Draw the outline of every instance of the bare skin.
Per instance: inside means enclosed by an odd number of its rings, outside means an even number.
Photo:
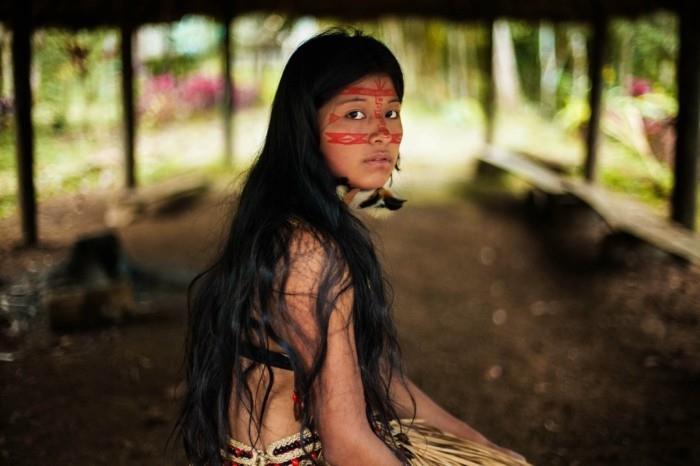
[[[341,294],[330,318],[327,341],[328,347],[325,362],[312,394],[314,401],[314,414],[326,461],[336,466],[363,464],[369,466],[376,465],[397,466],[401,464],[391,451],[372,431],[365,417],[365,402],[356,351],[354,333],[350,315],[352,308],[352,288]],[[323,248],[311,234],[302,230],[292,240],[290,246],[291,263],[289,277],[285,288],[286,302],[291,317],[299,327],[301,334],[285,333],[285,329],[277,329],[280,333],[299,353],[304,364],[309,367],[314,356],[311,349],[318,338],[313,312],[318,281],[322,274],[325,258]],[[280,438],[297,433],[300,427],[294,419],[291,395],[293,384],[293,376],[289,371],[275,370],[275,380],[269,407],[265,413],[260,442],[256,443],[247,434],[249,416],[243,411],[235,408],[238,404],[236,393],[231,394],[229,420],[232,432],[243,432],[239,439],[260,448]],[[249,383],[251,390],[256,393],[257,378],[254,374]]]
[[[402,136],[399,101],[390,78],[382,74],[367,76],[349,86],[320,108],[318,114],[321,149],[331,172],[336,176],[347,178],[352,188],[343,199],[348,204],[360,189],[375,189],[385,184],[395,165]],[[352,288],[340,295],[330,319],[326,360],[313,390],[314,414],[326,461],[333,465],[400,466],[400,462],[391,451],[372,431],[365,417],[365,403],[352,323]],[[308,368],[314,356],[311,349],[318,336],[314,320],[315,293],[325,258],[322,247],[309,232],[300,229],[290,243],[290,272],[285,292],[290,315],[303,334],[285,334],[285,329],[275,329],[300,355]],[[255,430],[248,436],[249,414],[239,407],[236,393],[232,391],[230,401],[229,424],[237,439],[261,449],[278,439],[299,433],[299,423],[294,419],[292,395],[295,379],[290,371],[273,368],[274,382],[263,420],[263,427],[257,442]],[[399,417],[412,416],[409,392],[416,401],[416,417],[446,432],[484,444],[520,458],[517,454],[495,445],[467,424],[447,412],[409,380],[407,389],[397,381],[391,385],[392,395],[399,405]],[[266,370],[258,367],[247,382],[254,395],[254,411],[258,413],[267,378]],[[270,342],[271,350],[282,351],[274,342]]]
[[[318,429],[327,461],[335,466],[352,465],[399,465],[400,463],[386,445],[373,434],[365,418],[364,399],[351,320],[352,294],[351,288],[341,296],[331,318],[328,340],[327,359],[314,392],[317,403],[314,415],[319,421]],[[254,442],[257,432],[253,431],[253,439],[248,436],[249,415],[243,410],[238,409],[236,393],[231,393],[229,419],[232,432],[240,433],[235,438],[260,449],[281,438],[296,434],[301,426],[294,420],[292,394],[294,381],[291,371],[273,368],[275,379],[263,421],[259,442]],[[304,337],[314,341],[313,307],[316,283],[321,272],[324,258],[322,248],[310,234],[301,231],[292,241],[291,254],[293,259],[287,289],[287,303],[296,322],[304,330]],[[446,432],[498,449],[515,457],[522,458],[518,453],[498,447],[466,423],[450,414],[409,380],[408,389],[416,402],[416,417]],[[412,415],[410,397],[401,383],[392,383],[392,395],[399,405],[399,416],[408,418]],[[250,377],[249,386],[258,402],[262,399],[263,388],[268,379],[265,370],[259,369]],[[288,340],[309,366],[313,356],[309,348],[298,336],[288,335]],[[271,349],[281,351],[278,346],[270,342]]]
[[[320,136],[320,148],[331,172],[337,177],[347,178],[350,186],[363,189],[373,189],[384,185],[395,167],[403,132],[400,113],[401,104],[391,79],[385,74],[370,75],[353,83],[318,109],[318,121]]]

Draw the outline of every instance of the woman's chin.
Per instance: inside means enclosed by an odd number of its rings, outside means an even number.
[[[389,179],[389,175],[385,177],[378,177],[373,179],[353,180],[349,180],[350,185],[354,188],[358,188],[362,190],[372,190],[377,189],[384,186]]]

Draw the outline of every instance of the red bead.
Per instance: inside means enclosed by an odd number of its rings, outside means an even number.
[[[239,457],[242,455],[242,450],[239,448],[235,448],[235,454],[238,458]]]
[[[317,452],[312,452],[311,455],[312,459],[315,460],[319,457],[318,456]]]
[[[296,458],[295,458],[291,460],[291,465],[294,466],[299,466],[299,460]]]
[[[296,392],[294,390],[292,393],[292,399],[294,403],[298,403],[299,402],[299,398]]]

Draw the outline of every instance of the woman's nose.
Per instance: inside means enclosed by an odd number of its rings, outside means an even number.
[[[391,139],[391,135],[388,129],[382,124],[380,124],[375,131],[370,134],[370,143],[388,143]]]

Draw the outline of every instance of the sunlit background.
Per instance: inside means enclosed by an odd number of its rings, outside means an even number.
[[[233,167],[223,166],[222,118],[219,110],[223,92],[220,46],[223,26],[205,17],[189,16],[176,23],[140,26],[135,37],[137,112],[136,177],[143,186],[195,169],[224,180],[247,168],[259,149],[264,136],[270,104],[283,67],[296,45],[338,22],[309,17],[291,18],[276,14],[251,14],[237,17],[232,24],[234,117],[233,122]],[[36,181],[39,201],[63,192],[120,189],[123,184],[120,109],[118,29],[81,30],[39,29],[33,33],[32,77],[36,150]],[[484,64],[487,27],[482,23],[454,23],[443,20],[390,18],[350,24],[386,42],[401,62],[407,80],[403,114],[405,134],[401,152],[405,170],[397,179],[397,186],[435,197],[448,181],[468,176],[483,139]],[[677,25],[673,14],[659,13],[634,20],[612,19],[610,41],[604,69],[603,140],[599,162],[601,184],[640,199],[665,216],[672,183],[676,81]],[[584,157],[582,140],[588,115],[588,62],[586,42],[591,34],[588,27],[576,24],[500,20],[493,29],[498,99],[495,140],[499,145],[527,152],[552,161],[568,173],[580,173]],[[11,90],[10,30],[1,28],[0,37],[0,218],[15,213],[17,188]]]
[[[678,105],[676,83],[692,91],[692,82],[677,79],[679,36],[688,37],[678,14],[660,12],[631,19],[609,18],[607,34],[593,34],[594,3],[579,2],[589,8],[577,23],[513,20],[461,22],[391,16],[355,23],[271,13],[238,15],[231,25],[232,81],[223,82],[225,25],[205,16],[186,16],[178,22],[140,25],[133,33],[136,133],[134,189],[127,189],[123,107],[121,57],[130,36],[128,28],[78,30],[39,28],[31,30],[31,80],[37,210],[19,208],[15,117],[22,118],[13,101],[12,30],[0,25],[0,463],[15,466],[42,464],[61,466],[188,464],[177,439],[164,454],[185,390],[182,361],[187,318],[187,284],[215,258],[241,182],[263,143],[271,104],[284,64],[300,42],[334,25],[354,26],[384,41],[397,56],[405,73],[401,167],[392,189],[409,202],[397,213],[378,219],[356,212],[367,224],[394,295],[393,310],[407,370],[417,385],[442,405],[498,443],[517,450],[539,466],[628,465],[643,466],[700,464],[700,236],[669,221]],[[596,177],[585,179],[585,144],[592,91],[588,76],[600,77],[592,55],[604,41],[601,128]],[[233,95],[232,154],[229,164],[225,147],[226,93]],[[559,2],[495,2],[498,15],[522,3],[556,12]],[[503,171],[485,155],[497,152],[515,155]],[[655,2],[627,2],[632,15]],[[37,217],[37,243],[24,222]],[[693,163],[690,142],[678,160]],[[486,116],[496,101],[494,126]],[[577,17],[569,1],[565,17]],[[552,195],[547,186],[568,186]],[[29,150],[19,157],[30,166]]]

